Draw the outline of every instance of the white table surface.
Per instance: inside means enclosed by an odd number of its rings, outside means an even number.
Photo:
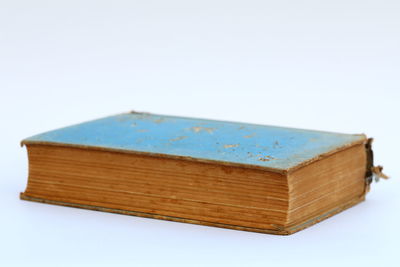
[[[400,5],[398,1],[157,1],[3,1],[0,8],[0,266],[365,266],[399,266],[399,190],[400,42]],[[132,109],[170,115],[198,117],[349,133],[364,133],[375,138],[374,148],[376,160],[392,178],[373,185],[366,201],[310,228],[290,236],[274,236],[105,213],[36,203],[19,200],[19,193],[25,189],[27,178],[27,160],[25,148],[19,146],[19,140],[34,134],[83,121],[127,111]]]

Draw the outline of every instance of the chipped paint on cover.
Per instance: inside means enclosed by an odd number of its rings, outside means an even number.
[[[364,135],[354,135],[307,130],[270,126],[231,122],[189,118],[132,112],[108,117],[87,122],[51,131],[25,139],[23,143],[51,143],[95,147],[128,151],[134,151],[188,157],[205,160],[243,164],[276,169],[286,170],[328,152],[364,139]]]

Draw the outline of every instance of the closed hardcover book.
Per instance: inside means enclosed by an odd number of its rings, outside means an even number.
[[[362,134],[354,135],[231,122],[179,117],[135,112],[131,112],[86,122],[34,136],[21,141],[27,147],[29,162],[29,176],[26,190],[20,195],[22,199],[46,203],[139,216],[272,234],[291,234],[327,218],[364,200],[373,175],[385,177],[381,172],[381,167],[373,167],[372,159],[371,140]]]

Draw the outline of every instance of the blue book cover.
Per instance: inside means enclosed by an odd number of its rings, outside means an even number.
[[[23,144],[53,144],[122,151],[129,153],[144,153],[209,162],[218,162],[223,164],[242,165],[285,172],[311,162],[323,156],[356,144],[366,142],[366,136],[362,134],[346,134],[309,130],[223,121],[210,120],[134,112],[130,112],[99,119],[51,131],[30,137],[22,141]]]

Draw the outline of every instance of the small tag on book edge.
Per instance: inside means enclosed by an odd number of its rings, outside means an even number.
[[[374,166],[373,152],[372,147],[373,138],[369,138],[367,141],[366,145],[367,159],[367,166],[365,179],[366,183],[366,192],[369,192],[372,181],[379,182],[380,178],[387,179],[390,178],[382,172],[383,168],[382,166],[378,165],[379,166]]]

